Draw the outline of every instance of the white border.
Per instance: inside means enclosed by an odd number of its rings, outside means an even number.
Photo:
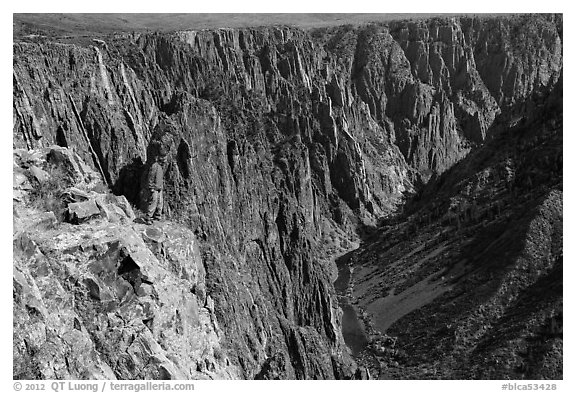
[[[568,89],[563,102],[568,114],[565,118],[565,146],[576,146],[574,123],[572,115],[573,57],[571,48],[574,43],[573,28],[574,19],[566,2],[556,1],[498,1],[492,0],[470,1],[427,1],[417,0],[403,2],[381,1],[314,2],[307,0],[291,0],[287,2],[237,1],[232,0],[171,2],[161,1],[148,2],[100,0],[96,1],[48,1],[31,0],[24,2],[3,4],[2,23],[2,90],[0,149],[0,184],[11,185],[12,129],[12,55],[12,18],[12,13],[31,12],[151,12],[161,13],[172,12],[278,12],[327,12],[350,13],[358,12],[423,13],[493,13],[542,12],[564,13],[564,40],[570,44],[564,46],[564,64],[568,70],[564,75],[564,84]],[[199,381],[195,391],[230,391],[231,389],[253,391],[312,389],[327,389],[340,391],[359,388],[374,391],[405,389],[420,391],[463,392],[499,392],[501,384],[495,381],[361,381],[357,382],[335,381],[307,382],[283,381],[273,385],[247,381],[223,381],[206,383]],[[0,194],[2,252],[0,282],[0,309],[2,313],[0,349],[1,356],[0,379],[0,390],[12,392],[12,301],[10,296],[12,261],[12,223],[11,192],[7,189]],[[564,161],[567,178],[564,183],[565,199],[565,250],[564,276],[569,284],[574,275],[574,229],[574,191],[575,155],[567,154]],[[559,391],[575,390],[574,341],[571,336],[574,331],[573,317],[574,285],[566,285],[565,289],[564,304],[564,381],[558,381]]]

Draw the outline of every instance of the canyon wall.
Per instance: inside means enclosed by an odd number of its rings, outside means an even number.
[[[350,378],[355,368],[342,341],[339,310],[332,284],[334,266],[322,260],[322,239],[330,228],[338,226],[349,230],[386,216],[431,177],[443,173],[488,138],[495,121],[518,122],[530,117],[533,98],[550,91],[558,82],[562,71],[561,16],[536,15],[493,19],[458,18],[312,30],[308,32],[288,27],[186,31],[174,33],[118,34],[107,40],[24,40],[14,43],[14,147],[31,149],[53,145],[71,148],[97,171],[112,190],[137,204],[140,176],[155,156],[167,153],[166,186],[166,217],[195,231],[206,275],[205,289],[214,301],[214,311],[223,334],[223,349],[243,378]]]
[[[542,100],[534,102],[533,121],[513,127],[497,127],[492,130],[492,138],[442,175],[427,184],[419,195],[407,205],[403,215],[384,223],[354,258],[353,295],[364,312],[373,337],[370,351],[363,354],[367,364],[388,364],[383,368],[376,366],[372,372],[389,378],[526,379],[558,379],[563,377],[563,185],[562,86],[560,82],[553,91]]]

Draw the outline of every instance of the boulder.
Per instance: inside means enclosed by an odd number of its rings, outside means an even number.
[[[65,190],[62,194],[69,202],[81,202],[90,199],[90,194],[85,191],[79,189],[75,187],[69,187],[69,188]]]
[[[102,216],[110,222],[116,223],[119,222],[127,222],[128,218],[125,213],[121,208],[110,202],[110,196],[100,194],[96,196],[95,201],[97,206],[100,210]]]
[[[115,206],[120,208],[124,213],[128,219],[132,221],[133,220],[135,219],[135,214],[132,208],[132,207],[128,201],[125,196],[121,195],[120,196],[109,194],[109,198]]]
[[[34,179],[40,183],[43,183],[47,181],[50,177],[50,175],[44,170],[34,165],[29,167],[29,172]]]
[[[90,200],[82,202],[70,203],[68,206],[67,217],[67,221],[73,224],[79,224],[87,221],[102,214],[96,203],[94,199],[90,199]]]

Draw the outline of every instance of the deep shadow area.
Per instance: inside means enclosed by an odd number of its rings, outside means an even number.
[[[119,172],[118,178],[113,186],[112,191],[117,195],[124,195],[131,204],[137,206],[139,202],[139,196],[141,180],[144,172],[145,166],[140,157],[135,157],[131,163],[124,166]]]

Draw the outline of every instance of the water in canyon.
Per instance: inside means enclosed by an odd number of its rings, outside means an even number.
[[[349,263],[354,251],[352,251],[336,259],[338,271],[338,278],[334,283],[340,306],[343,312],[342,319],[342,331],[345,343],[351,350],[353,355],[356,356],[367,347],[368,341],[362,321],[360,320],[354,307],[351,303],[347,294],[350,284],[351,273]]]

